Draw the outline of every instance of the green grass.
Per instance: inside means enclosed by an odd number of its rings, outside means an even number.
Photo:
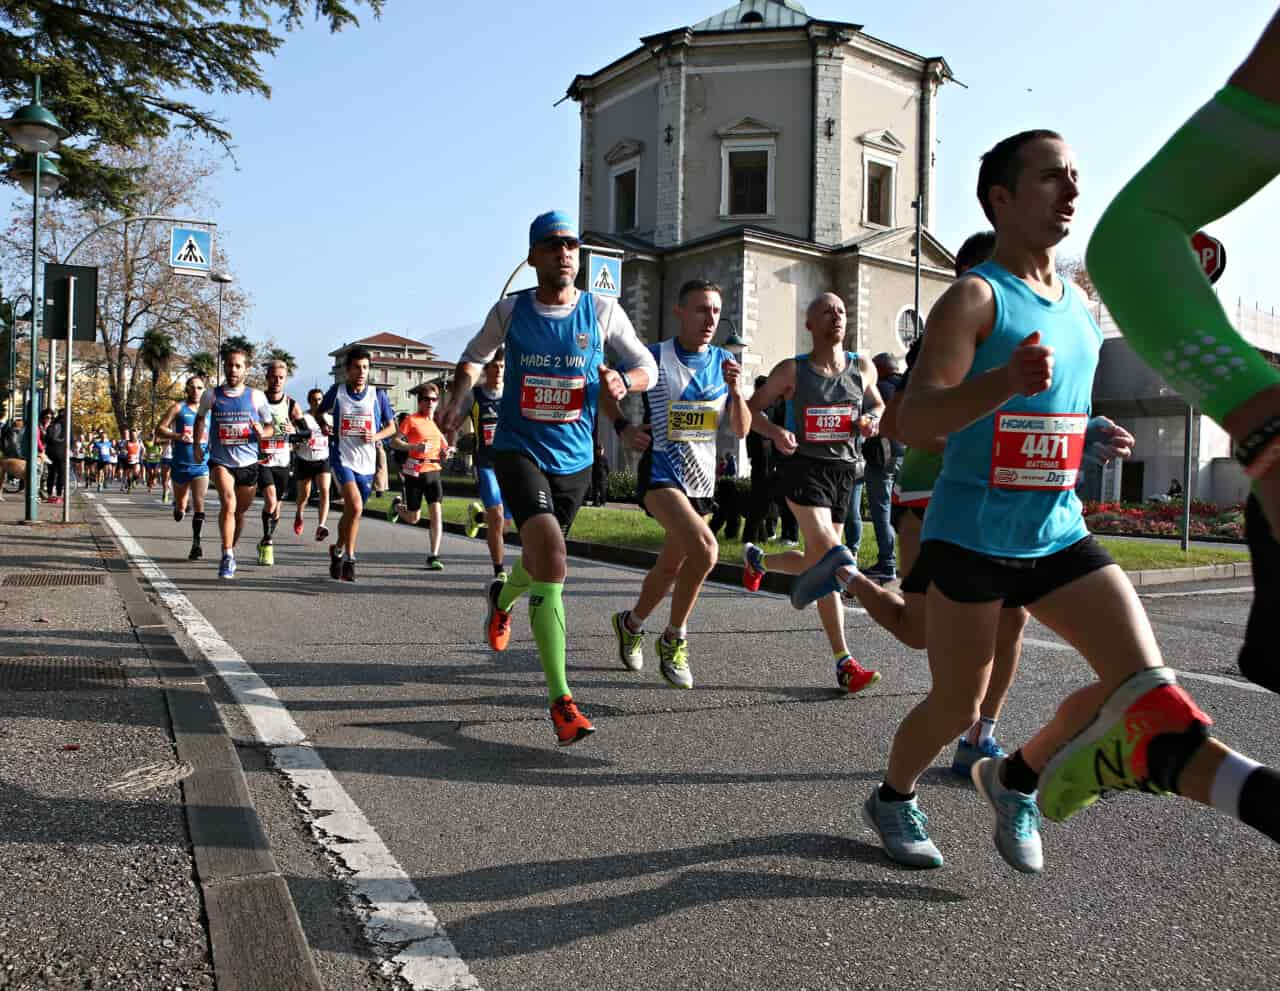
[[[1219,545],[1194,546],[1184,554],[1176,544],[1100,537],[1100,541],[1122,568],[1129,571],[1163,569],[1249,561],[1247,551]],[[583,507],[576,520],[571,533],[572,539],[658,551],[662,545],[663,531],[655,521],[641,511],[588,507]],[[873,528],[865,521],[859,552],[859,563],[863,568],[874,564],[878,554]],[[465,507],[471,500],[459,497],[445,497],[445,521],[461,524],[465,521]],[[720,543],[720,561],[736,563],[742,561],[742,542],[722,539]],[[369,500],[369,510],[384,512],[391,503],[388,495]],[[778,543],[766,545],[771,550],[783,549]]]

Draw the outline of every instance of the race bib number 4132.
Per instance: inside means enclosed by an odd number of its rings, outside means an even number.
[[[997,413],[995,417],[990,484],[995,488],[1021,490],[1070,490],[1075,486],[1084,451],[1087,416],[1083,414],[1037,414]]]
[[[585,405],[585,376],[563,376],[526,374],[522,380],[520,398],[520,408],[523,418],[539,422],[560,423],[573,423],[580,419]]]
[[[836,443],[848,441],[852,437],[854,422],[854,407],[850,405],[804,407],[804,441],[812,443]]]

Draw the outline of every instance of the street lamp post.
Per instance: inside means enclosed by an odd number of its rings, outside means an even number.
[[[722,315],[719,323],[727,325],[729,333],[724,342],[723,346],[738,364],[742,364],[746,346],[745,340],[739,335],[734,321],[730,318]],[[746,448],[745,439],[739,440],[735,438],[735,460],[738,466],[739,474],[746,459]],[[746,380],[739,378],[739,388],[745,395],[746,391]]]
[[[51,113],[41,105],[40,79],[38,75],[34,78],[34,101],[18,109],[12,117],[0,122],[0,126],[20,149],[28,154],[14,170],[24,189],[32,193],[33,201],[32,238],[32,281],[31,288],[32,308],[30,362],[31,366],[29,408],[26,423],[28,428],[26,521],[38,521],[38,440],[39,404],[37,388],[38,346],[40,320],[39,241],[40,196],[53,194],[63,179],[55,164],[44,157],[46,152],[51,151],[68,133]]]
[[[224,285],[231,283],[234,279],[225,272],[218,271],[210,274],[209,278],[218,285],[217,349],[215,356],[216,375],[217,379],[216,384],[221,386],[222,362],[221,350],[222,330],[222,312],[223,290]]]

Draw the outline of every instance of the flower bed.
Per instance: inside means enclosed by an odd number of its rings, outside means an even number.
[[[1169,537],[1180,537],[1182,530],[1183,500],[1172,500],[1167,502],[1125,503],[1105,503],[1089,501],[1084,503],[1084,516],[1091,532],[1099,534]],[[1192,500],[1190,531],[1192,537],[1214,537],[1237,540],[1244,540],[1244,505],[1220,507],[1212,503]]]

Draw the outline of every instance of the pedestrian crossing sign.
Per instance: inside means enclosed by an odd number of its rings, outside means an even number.
[[[589,256],[588,287],[593,294],[618,298],[621,294],[621,259],[593,252]]]
[[[174,226],[171,230],[171,242],[170,267],[178,274],[208,277],[212,267],[212,231],[206,230],[194,229]]]

